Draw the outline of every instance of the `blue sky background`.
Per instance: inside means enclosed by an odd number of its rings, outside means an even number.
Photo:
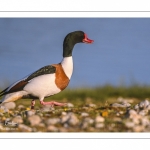
[[[0,21],[0,87],[4,87],[18,80],[44,66],[49,64],[58,63],[62,60],[62,46],[64,37],[70,32],[77,30],[82,30],[87,34],[89,38],[94,40],[94,44],[77,44],[74,48],[73,54],[74,64],[74,70],[69,87],[92,86],[99,86],[107,84],[118,85],[124,84],[125,85],[130,85],[136,83],[150,85],[150,66],[149,68],[150,60],[150,18],[28,18],[1,18]]]

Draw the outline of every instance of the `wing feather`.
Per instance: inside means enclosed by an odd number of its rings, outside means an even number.
[[[32,73],[28,76],[24,78],[23,79],[16,82],[12,85],[8,87],[1,92],[0,91],[0,96],[6,95],[6,94],[15,92],[23,90],[23,89],[25,86],[25,85],[29,83],[32,79],[42,75],[55,73],[56,69],[55,66],[49,65],[47,66],[45,66],[36,71]]]

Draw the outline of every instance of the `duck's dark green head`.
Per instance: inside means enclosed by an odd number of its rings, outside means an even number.
[[[65,37],[63,45],[63,57],[67,57],[72,56],[72,51],[75,44],[80,43],[88,43],[90,44],[94,42],[93,40],[88,39],[87,34],[86,34],[82,31],[75,31],[70,33]]]

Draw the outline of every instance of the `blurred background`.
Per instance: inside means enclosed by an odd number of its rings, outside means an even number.
[[[150,60],[150,18],[0,18],[0,88],[4,88],[9,85],[42,67],[50,64],[59,63],[62,59],[62,48],[64,37],[70,32],[77,30],[82,30],[87,34],[89,38],[94,40],[94,44],[79,44],[75,45],[73,53],[74,65],[74,72],[69,86],[70,88],[79,87],[89,87],[102,86],[108,84],[115,86],[121,86],[119,85],[129,86],[135,84],[146,85],[150,85],[150,66],[149,68]]]

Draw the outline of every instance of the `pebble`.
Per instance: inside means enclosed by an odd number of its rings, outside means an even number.
[[[79,120],[74,113],[68,113],[67,115],[63,116],[62,115],[61,122],[61,123],[65,124],[63,123],[68,123],[69,125],[73,125],[74,126],[78,124],[79,122]]]
[[[71,114],[69,119],[68,122],[69,124],[74,126],[78,124],[79,123],[79,119],[77,118],[75,114]]]
[[[21,116],[17,116],[15,117],[11,120],[15,123],[19,124],[23,123],[23,120]]]
[[[97,123],[100,123],[106,121],[104,120],[106,119],[101,116],[97,116],[95,119],[96,124]]]
[[[19,109],[23,109],[26,108],[22,105],[19,105],[18,108]]]
[[[90,108],[86,106],[85,106],[81,108],[84,110],[88,110]]]
[[[68,114],[65,112],[60,113],[64,116]]]
[[[88,106],[92,108],[95,108],[96,106],[96,105],[92,103],[91,102]]]
[[[38,124],[39,127],[43,127],[44,129],[45,125],[45,124],[41,122],[41,123]]]
[[[7,102],[9,103],[4,103],[3,106],[8,109],[15,109],[16,105],[14,102]]]
[[[62,116],[61,121],[62,124],[67,123],[70,117],[71,116],[67,114],[67,115]]]
[[[46,119],[46,124],[49,125],[54,125],[60,123],[60,119],[58,118],[51,118],[47,120]]]
[[[140,124],[141,118],[141,116],[137,116],[137,117],[132,118],[132,122],[135,124]]]
[[[148,112],[148,110],[144,109],[143,111],[142,109],[139,113],[139,115],[145,116]]]
[[[81,124],[81,128],[84,129],[89,128],[89,124],[90,125],[94,123],[94,120],[88,117],[89,118],[85,118],[82,122]]]
[[[85,112],[82,112],[81,115],[82,117],[86,117],[90,115],[89,114]]]
[[[126,107],[130,107],[131,105],[131,104],[126,102],[122,102],[122,106],[123,105]]]
[[[30,122],[31,126],[35,126],[39,124],[41,122],[41,118],[37,115],[33,115],[28,117],[28,121]]]
[[[28,125],[20,124],[19,123],[18,128],[23,132],[32,132],[32,128],[27,126]]]
[[[25,113],[28,117],[29,116],[35,115],[35,111],[31,110],[27,111],[25,111]]]
[[[89,124],[86,122],[82,122],[81,127],[83,129],[85,129],[89,127]]]
[[[129,117],[130,119],[131,117],[131,119],[137,116],[137,112],[135,110],[131,109],[128,111]]]
[[[123,107],[124,108],[128,107],[126,103],[126,105],[117,103],[113,103],[112,105],[111,103],[111,107]]]
[[[113,120],[113,121],[118,122],[122,122],[122,119],[118,117],[115,117]]]
[[[66,122],[64,125],[65,128],[68,128],[69,126]]]
[[[125,123],[125,126],[128,128],[133,128],[135,125],[135,123],[131,121],[129,121]]]
[[[150,110],[150,104],[145,108],[148,110]]]
[[[144,126],[140,125],[136,125],[138,126],[134,126],[133,129],[134,132],[140,132],[144,131]]]
[[[68,129],[64,127],[59,127],[59,132],[68,132]]]
[[[141,123],[144,127],[149,126],[150,126],[150,122],[148,118],[149,117],[144,117],[141,119]]]
[[[71,108],[75,106],[71,103],[67,103],[67,107]]]
[[[0,131],[4,130],[3,129],[3,126],[1,122],[0,124]]]
[[[104,127],[104,123],[96,123],[95,126],[95,128],[103,128]]]
[[[143,109],[144,109],[150,104],[148,100],[147,99],[139,103],[139,107]]]
[[[136,104],[134,107],[135,110],[138,111],[139,111],[139,107],[140,109],[139,104]]]
[[[47,105],[43,106],[44,107],[40,110],[43,112],[50,112],[55,110],[55,108],[50,106],[51,105]]]
[[[93,124],[94,122],[94,120],[93,119],[88,117],[89,118],[85,118],[84,121],[85,122],[87,122],[89,124]]]
[[[1,113],[5,113],[9,111],[8,108],[4,107],[5,106],[0,106],[0,111]]]
[[[48,131],[54,132],[58,132],[58,128],[52,125],[49,125],[47,128]]]

